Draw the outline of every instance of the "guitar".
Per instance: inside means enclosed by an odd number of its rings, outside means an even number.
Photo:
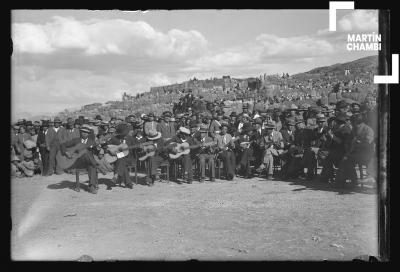
[[[169,153],[169,157],[172,159],[176,159],[180,157],[182,155],[188,154],[190,153],[190,149],[193,149],[201,147],[209,147],[215,145],[217,145],[218,144],[214,142],[202,143],[195,145],[191,145],[190,147],[189,143],[185,142],[180,144],[178,143],[173,143],[174,145],[172,148],[173,153]]]
[[[107,150],[110,155],[109,156],[105,156],[106,160],[108,163],[112,163],[116,161],[117,159],[125,157],[129,155],[129,149],[144,148],[147,146],[152,145],[149,141],[144,143],[129,146],[125,143],[123,143],[119,145],[107,145]]]
[[[143,150],[142,155],[144,152],[144,155],[138,158],[140,160],[138,161],[143,161],[150,157],[154,156],[155,154],[155,152],[157,148],[155,145],[149,145],[147,146],[146,146],[142,148]]]
[[[67,152],[72,155],[71,156],[70,158],[64,155],[62,155],[61,151],[58,151],[56,155],[56,159],[57,165],[58,165],[64,170],[66,170],[72,167],[77,160],[87,152],[89,148],[86,144],[80,143],[78,143],[78,144],[72,147],[66,148],[66,152]]]

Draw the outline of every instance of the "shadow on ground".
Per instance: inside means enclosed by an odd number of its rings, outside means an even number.
[[[282,182],[287,182],[291,185],[296,185],[305,186],[302,188],[293,189],[292,191],[314,190],[319,191],[326,191],[335,192],[339,194],[339,195],[360,193],[363,194],[376,194],[377,190],[369,186],[367,187],[365,183],[361,182],[356,186],[351,186],[348,182],[344,188],[337,188],[333,185],[329,183],[318,182],[314,180],[310,181],[299,179],[294,180],[293,178],[289,180]]]

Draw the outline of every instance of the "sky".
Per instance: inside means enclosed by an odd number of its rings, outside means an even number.
[[[292,74],[307,71],[317,67],[346,62],[370,55],[377,55],[376,51],[362,52],[346,51],[347,33],[378,33],[378,12],[374,10],[346,10],[337,12],[337,32],[328,32],[329,14],[327,10],[211,10],[137,11],[39,10],[12,10],[11,30],[13,45],[11,80],[12,116],[24,114],[53,114],[62,110],[78,108],[86,104],[121,99],[123,91],[132,94],[149,91],[150,87],[182,82],[194,77],[202,79],[227,75],[238,78],[286,72]]]

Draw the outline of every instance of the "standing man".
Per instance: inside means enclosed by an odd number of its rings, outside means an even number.
[[[172,122],[171,121],[172,114],[168,111],[163,113],[163,120],[159,123],[157,125],[157,131],[161,132],[162,138],[166,141],[170,139],[176,135],[176,128],[174,123]]]
[[[79,129],[75,128],[75,126],[74,122],[72,118],[69,118],[69,119],[66,126],[66,130],[65,141],[69,141],[75,138],[79,138],[80,137],[80,133]]]
[[[37,144],[36,144],[39,149],[40,157],[41,155],[42,167],[42,176],[48,176],[49,174],[49,151],[47,150],[46,143],[46,134],[48,133],[48,129],[49,125],[48,121],[43,121],[42,124],[37,140]]]
[[[57,153],[60,149],[60,144],[65,141],[66,133],[66,132],[65,128],[61,127],[60,128],[61,121],[57,116],[54,120],[54,126],[53,128],[49,128],[45,138],[46,140],[46,147],[49,152],[49,175],[52,175],[55,171],[58,176],[64,172],[57,164],[56,166],[56,155]]]

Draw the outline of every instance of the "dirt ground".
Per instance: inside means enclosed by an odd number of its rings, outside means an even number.
[[[96,196],[81,189],[80,193],[73,191],[76,176],[68,174],[58,176],[11,179],[12,196],[11,201],[12,228],[11,237],[11,259],[16,260],[75,260],[84,255],[89,255],[95,260],[297,260],[350,260],[361,255],[377,255],[377,194],[369,183],[355,190],[336,190],[316,182],[267,180],[259,178],[248,180],[236,178],[232,181],[218,180],[214,183],[157,183],[153,187],[134,185],[133,189],[114,187],[110,190],[106,189],[110,182],[111,174],[104,176],[99,173],[99,190]],[[88,180],[87,174],[79,177],[83,183]],[[86,188],[86,183],[80,187]]]

